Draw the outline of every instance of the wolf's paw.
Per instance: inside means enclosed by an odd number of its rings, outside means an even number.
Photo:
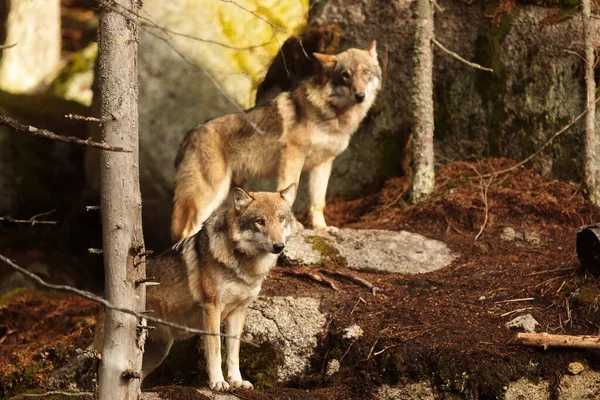
[[[333,234],[338,232],[339,230],[339,228],[334,226],[322,226],[318,227],[315,227],[315,230]]]
[[[230,385],[232,389],[243,389],[250,390],[254,388],[252,383],[246,380],[242,380],[240,381],[230,381]]]
[[[226,391],[230,390],[230,385],[225,381],[217,381],[215,382],[210,382],[209,385],[210,389],[216,391]]]

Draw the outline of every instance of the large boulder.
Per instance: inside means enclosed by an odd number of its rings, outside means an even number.
[[[162,247],[170,242],[169,233],[174,175],[174,160],[184,134],[193,127],[209,119],[253,106],[257,88],[267,72],[268,66],[290,34],[299,34],[306,23],[307,0],[279,2],[275,0],[255,0],[244,2],[244,9],[233,2],[200,2],[192,0],[175,0],[167,2],[159,0],[145,0],[142,11],[144,27],[140,32],[139,63],[140,168],[144,224],[152,230],[145,230],[149,247]],[[86,167],[91,186],[98,190],[98,155],[90,152]],[[277,25],[272,25],[256,17],[253,13]]]
[[[43,0],[33,1],[11,0],[0,0],[0,46],[8,46],[0,51],[0,90],[16,93],[32,92],[49,83],[49,79],[58,69],[61,55],[60,8],[60,0]]]

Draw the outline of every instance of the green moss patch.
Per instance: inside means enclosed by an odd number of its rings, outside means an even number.
[[[305,238],[306,242],[311,244],[313,249],[318,252],[321,256],[321,265],[325,268],[335,269],[338,268],[348,268],[347,259],[340,253],[338,249],[333,246],[327,239],[320,236],[309,236]]]

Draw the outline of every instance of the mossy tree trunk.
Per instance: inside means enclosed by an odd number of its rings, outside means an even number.
[[[433,144],[434,122],[433,83],[433,55],[432,42],[434,35],[434,29],[433,8],[430,0],[417,0],[415,13],[416,19],[415,48],[414,91],[413,96],[414,118],[413,145],[413,175],[410,198],[412,203],[417,203],[424,199],[433,192],[435,180],[434,169],[434,153]]]
[[[585,64],[586,102],[587,112],[585,122],[585,147],[584,170],[584,178],[590,200],[597,205],[600,205],[600,188],[598,184],[600,180],[599,172],[600,168],[600,155],[597,154],[596,145],[597,142],[595,128],[595,96],[596,88],[594,76],[594,66],[595,62],[594,47],[592,37],[591,0],[582,0],[583,16],[583,25]]]
[[[104,122],[101,129],[103,141],[108,144],[133,150],[129,153],[104,151],[101,158],[101,201],[106,299],[113,304],[142,312],[145,307],[145,285],[136,285],[134,281],[145,278],[145,266],[142,253],[144,245],[141,221],[141,200],[139,182],[138,145],[139,141],[138,116],[138,73],[137,69],[138,43],[137,21],[133,16],[138,14],[139,2],[135,0],[114,0],[117,10],[129,10],[122,12],[116,12],[108,8],[102,8],[100,20],[99,53],[99,80],[101,115]],[[106,310],[104,343],[99,376],[99,399],[137,399],[140,391],[140,377],[144,342],[137,337],[138,320],[133,316],[111,310]]]

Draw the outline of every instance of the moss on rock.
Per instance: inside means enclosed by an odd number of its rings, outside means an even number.
[[[348,266],[347,259],[342,255],[338,249],[329,242],[326,238],[319,236],[309,236],[305,238],[306,242],[311,244],[313,249],[321,254],[321,265],[326,268],[332,268],[330,269],[341,268],[345,268]]]

